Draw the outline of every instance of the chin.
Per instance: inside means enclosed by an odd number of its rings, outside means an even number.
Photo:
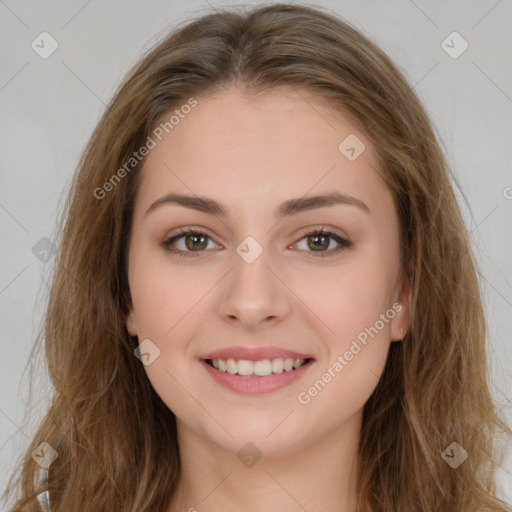
[[[208,425],[204,432],[211,440],[225,449],[236,453],[248,451],[254,451],[264,456],[277,456],[287,454],[300,449],[307,437],[307,433],[297,431],[297,418],[292,419],[293,413],[286,419],[287,414],[270,415],[266,418],[261,418],[261,413],[255,410],[254,414],[246,416],[244,421],[237,420],[232,422],[224,421],[223,426],[233,437],[220,427],[212,429],[212,424]]]

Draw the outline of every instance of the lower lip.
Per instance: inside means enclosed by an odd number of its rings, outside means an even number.
[[[216,369],[208,364],[205,360],[200,360],[201,363],[214,380],[231,390],[236,392],[250,394],[260,394],[275,391],[284,387],[290,384],[301,377],[312,366],[313,360],[311,360],[297,369],[290,371],[284,371],[280,373],[267,376],[242,376],[235,374],[231,374]]]

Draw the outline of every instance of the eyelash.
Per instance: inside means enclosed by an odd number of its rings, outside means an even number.
[[[313,235],[327,235],[341,245],[333,249],[325,252],[305,251],[308,252],[312,252],[313,254],[309,256],[314,258],[319,257],[330,257],[338,254],[352,245],[351,242],[332,231],[326,230],[323,228],[313,230],[306,233],[298,240],[300,241]],[[201,235],[211,239],[211,237],[204,231],[200,229],[191,229],[185,228],[169,238],[165,239],[162,243],[165,249],[181,257],[197,257],[198,255],[194,254],[195,251],[183,251],[178,249],[172,248],[172,244],[179,239],[187,235]],[[197,251],[199,253],[204,251]]]

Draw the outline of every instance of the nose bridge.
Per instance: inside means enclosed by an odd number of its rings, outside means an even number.
[[[261,244],[254,236],[247,236],[236,248],[236,252],[233,256],[234,260],[234,266],[225,283],[226,288],[222,296],[219,313],[225,317],[236,318],[244,324],[256,326],[261,322],[271,318],[275,319],[284,315],[287,307],[286,289],[275,274],[278,267],[269,241],[271,237],[260,235]]]
[[[239,298],[246,297],[246,299],[256,302],[263,299],[267,304],[271,295],[276,295],[275,286],[275,278],[269,268],[272,264],[271,249],[267,239],[260,244],[254,236],[247,236],[237,247],[234,257],[235,267],[232,273],[230,287],[232,293],[236,293]]]

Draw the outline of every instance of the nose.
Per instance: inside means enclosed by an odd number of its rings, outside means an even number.
[[[292,294],[286,284],[286,280],[280,271],[270,261],[268,251],[264,250],[257,259],[249,263],[237,254],[234,255],[234,267],[223,281],[223,287],[217,313],[226,321],[233,324],[238,324],[246,330],[260,330],[283,321],[290,312]]]

